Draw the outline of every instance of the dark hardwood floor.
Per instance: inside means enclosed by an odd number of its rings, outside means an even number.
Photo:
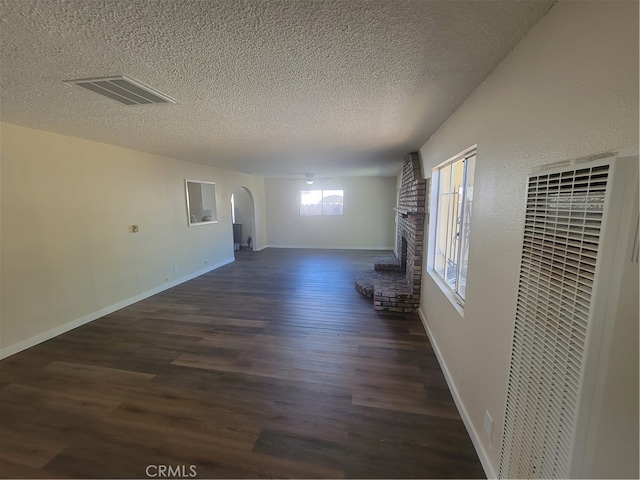
[[[358,294],[353,285],[354,272],[372,267],[372,259],[381,252],[266,249],[260,252],[238,252],[236,262],[109,315],[0,362],[0,476],[18,478],[145,478],[170,473],[172,477],[223,478],[476,478],[485,476],[454,403],[418,316],[374,313],[370,299]]]

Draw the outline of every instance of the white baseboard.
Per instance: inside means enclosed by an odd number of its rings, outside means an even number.
[[[455,385],[435,339],[429,328],[425,315],[420,308],[418,313],[432,346],[453,398],[467,431],[468,432],[485,473],[488,479],[496,479],[497,475],[481,442],[478,434],[471,421]]]
[[[393,246],[380,247],[368,246],[349,246],[337,245],[333,246],[323,245],[268,245],[267,248],[295,249],[320,249],[343,250],[375,250],[384,251],[393,250]]]
[[[161,292],[171,288],[228,264],[233,262],[235,258],[230,258],[201,270],[162,285],[99,310],[91,313],[25,340],[4,348],[0,350],[0,359],[3,359],[60,335],[109,314]]]

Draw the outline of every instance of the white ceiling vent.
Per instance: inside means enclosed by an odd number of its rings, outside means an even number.
[[[141,105],[171,103],[177,103],[174,99],[134,80],[124,76],[96,78],[70,80],[63,82],[72,85],[76,85],[126,105]]]

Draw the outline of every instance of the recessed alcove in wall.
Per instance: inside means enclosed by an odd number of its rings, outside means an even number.
[[[255,205],[254,198],[250,190],[247,187],[241,186],[235,189],[231,196],[232,219],[234,234],[234,247],[242,249],[252,249],[255,243],[255,227],[256,223],[255,218]]]

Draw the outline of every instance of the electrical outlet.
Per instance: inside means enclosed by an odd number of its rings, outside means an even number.
[[[132,225],[131,228],[131,232],[134,233],[138,233],[139,231],[139,226],[137,225]]]
[[[485,411],[484,424],[484,429],[489,439],[492,435],[493,424],[493,420],[488,411]]]
[[[174,274],[177,274],[178,272],[178,266],[174,266]]]

